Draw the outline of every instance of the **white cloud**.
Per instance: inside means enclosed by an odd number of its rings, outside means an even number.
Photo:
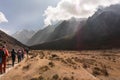
[[[8,21],[5,16],[1,11],[0,14],[0,23],[4,22],[8,22]]]
[[[115,4],[120,2],[120,0],[60,0],[60,1],[57,5],[56,7],[49,6],[45,11],[44,16],[46,17],[44,21],[46,27],[47,26],[52,24],[52,22],[63,20],[67,20],[73,17],[78,18],[83,18],[88,17],[94,14],[94,13],[99,6],[103,6],[104,7],[108,6],[112,4]]]
[[[5,16],[1,11],[0,14],[0,23],[4,22],[8,22],[8,21]],[[0,30],[5,31],[3,32],[9,33],[9,30],[1,28],[0,29]]]

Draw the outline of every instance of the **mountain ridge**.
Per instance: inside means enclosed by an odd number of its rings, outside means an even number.
[[[10,50],[14,48],[15,49],[28,47],[17,40],[12,37],[1,30],[0,31],[0,42],[2,43],[6,43],[8,49]]]
[[[35,31],[31,30],[28,30],[24,29],[20,31],[18,31],[15,33],[11,35],[19,41],[26,45],[28,40],[35,34]]]
[[[39,49],[65,49],[69,50],[74,49],[74,50],[87,49],[98,49],[115,48],[120,47],[120,37],[119,39],[120,35],[119,36],[120,32],[120,27],[119,29],[120,23],[119,24],[120,18],[120,13],[118,13],[120,9],[120,8],[118,8],[116,9],[118,10],[114,10],[114,8],[116,5],[112,5],[112,6],[105,8],[101,11],[96,12],[93,16],[89,17],[85,24],[84,23],[81,27],[81,25],[78,25],[78,27],[77,31],[73,37],[69,39],[62,39],[56,40],[52,42],[52,41],[45,43],[32,46],[31,47],[31,48],[35,47]],[[66,27],[64,26],[60,26],[56,28],[60,28],[62,31],[62,27]],[[120,5],[117,5],[117,8],[118,6],[120,7]],[[57,33],[57,37],[59,36]],[[73,25],[72,27],[74,27]],[[62,46],[63,45],[65,46]],[[63,47],[60,47],[61,46]]]

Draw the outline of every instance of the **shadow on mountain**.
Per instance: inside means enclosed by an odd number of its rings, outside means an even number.
[[[120,12],[120,5],[113,5],[111,6],[100,10],[100,8],[93,16],[89,17],[87,21],[82,21],[82,23],[79,21],[75,21],[71,22],[70,20],[68,21],[64,21],[59,25],[55,28],[55,30],[50,34],[53,34],[49,36],[52,38],[48,41],[38,45],[39,44],[32,46],[31,45],[31,49],[50,49],[67,50],[73,50],[90,49],[99,49],[114,48],[118,48],[120,45]]]

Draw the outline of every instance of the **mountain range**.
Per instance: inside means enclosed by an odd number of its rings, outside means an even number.
[[[96,11],[94,15],[90,17],[86,20],[83,20],[82,23],[80,21],[76,21],[72,20],[73,22],[72,24],[71,20],[65,21],[64,21],[59,25],[55,28],[55,30],[51,33],[50,38],[52,38],[48,41],[41,44],[39,44],[31,46],[32,49],[65,49],[69,50],[74,49],[74,50],[79,49],[101,49],[119,47],[120,45],[120,22],[119,24],[120,18],[120,5],[112,5],[109,7],[105,7],[107,8],[100,9],[97,11]]]
[[[53,41],[63,38],[71,36],[75,34],[77,30],[78,26],[79,25],[81,20],[84,20],[82,19],[76,19],[74,18],[68,21],[64,21],[56,23],[58,24],[52,25],[47,27],[42,30],[40,30],[33,36],[32,37],[30,40],[28,40],[27,44],[29,45],[33,45],[40,44]]]
[[[26,30],[20,31],[12,35],[13,36],[18,40],[16,40],[14,39],[3,32],[1,30],[1,34],[6,34],[4,35],[0,35],[2,36],[0,41],[3,41],[4,43],[4,38],[2,37],[6,36],[5,39],[9,43],[13,43],[13,45],[19,44],[19,45],[23,46],[20,42],[27,45],[32,49],[49,49],[66,50],[73,50],[90,49],[102,49],[111,48],[115,48],[120,46],[120,22],[119,24],[120,18],[120,5],[116,4],[118,5],[112,5],[108,7],[99,9],[93,15],[87,19],[77,19],[73,18],[69,20],[67,20],[61,21],[56,24],[52,25],[50,25],[41,30],[36,31],[38,32]],[[12,42],[16,41],[15,42],[15,43]]]

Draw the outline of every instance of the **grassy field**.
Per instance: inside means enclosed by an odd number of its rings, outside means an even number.
[[[90,50],[82,51],[61,51],[39,50],[34,50],[30,51],[28,60],[26,59],[20,63],[20,64],[15,67],[5,75],[2,78],[2,80],[120,80],[120,50],[118,49],[115,49],[111,50],[96,50],[88,51]]]

